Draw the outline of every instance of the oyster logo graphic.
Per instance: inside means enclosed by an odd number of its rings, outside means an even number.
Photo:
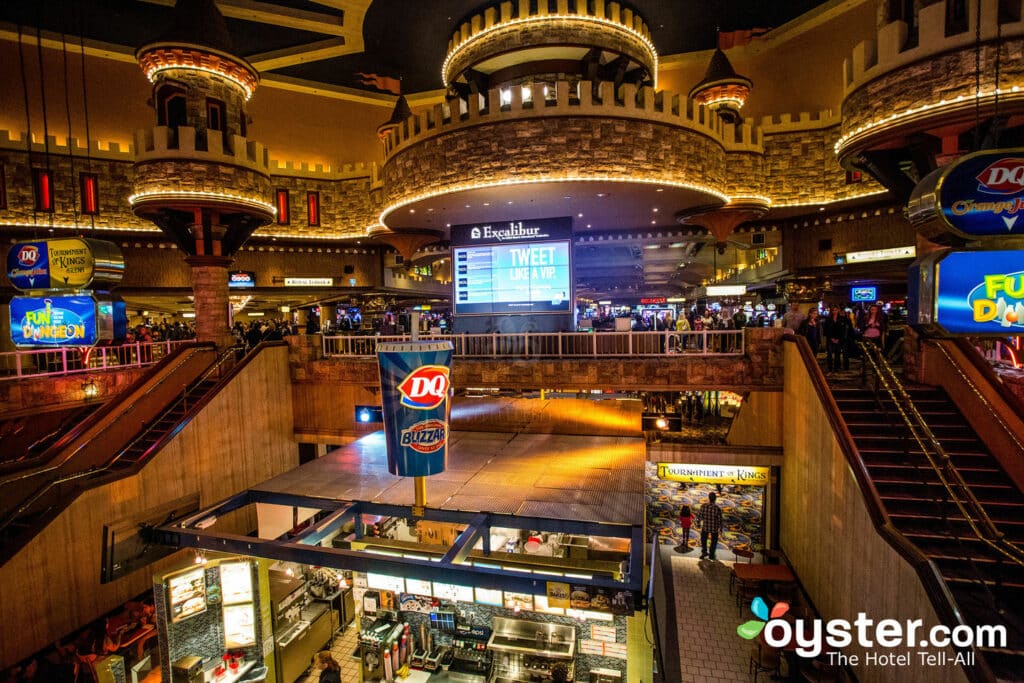
[[[759,619],[753,620],[749,620],[737,627],[737,634],[748,640],[752,640],[760,635],[769,622],[773,619],[779,618],[786,614],[789,610],[789,604],[784,602],[776,603],[769,612],[767,605],[761,597],[755,597],[751,604],[751,612]]]

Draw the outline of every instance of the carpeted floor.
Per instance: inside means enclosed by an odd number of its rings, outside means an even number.
[[[686,484],[658,479],[656,463],[646,463],[647,522],[649,535],[657,534],[663,542],[669,540],[676,544],[682,543],[683,537],[678,515],[682,505],[689,504],[695,516],[701,504],[707,501],[708,494],[716,489],[715,485]],[[719,539],[719,554],[734,548],[748,549],[760,545],[761,537],[763,488],[750,486],[733,486],[725,485],[718,497],[718,504],[722,508],[725,530]],[[695,526],[690,532],[690,546],[696,549],[699,544],[699,531]]]

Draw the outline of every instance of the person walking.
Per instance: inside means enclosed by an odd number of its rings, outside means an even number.
[[[687,552],[690,550],[689,543],[689,538],[693,520],[692,512],[690,507],[688,504],[684,504],[681,509],[679,518],[684,537],[681,544],[682,552]]]
[[[707,503],[702,505],[697,515],[697,520],[701,530],[701,559],[708,557],[712,560],[716,560],[716,553],[719,535],[723,525],[723,517],[721,508],[716,504],[717,496],[715,492],[710,492]],[[710,537],[710,550],[707,544]]]
[[[330,651],[325,650],[319,652],[316,656],[316,666],[320,670],[319,683],[342,683],[341,678],[341,669],[340,665],[334,658]]]

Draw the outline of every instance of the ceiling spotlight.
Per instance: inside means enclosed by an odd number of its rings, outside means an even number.
[[[605,193],[601,192],[603,193],[597,193],[596,197],[602,198],[608,195]]]
[[[656,213],[659,212],[659,208],[655,207],[653,209],[652,207],[652,212]]]
[[[583,217],[583,213],[577,213],[578,217],[582,218]]]
[[[586,227],[591,229],[592,225],[588,223],[587,225],[586,223]]]
[[[656,192],[663,192],[664,190],[665,189],[660,187],[656,189]]]
[[[409,209],[409,213],[414,214],[416,212],[415,209]]]
[[[512,205],[514,201],[510,200],[508,201],[507,202],[508,205]]]
[[[659,417],[656,421],[656,425],[658,429],[665,430],[668,428],[668,421],[663,417]]]

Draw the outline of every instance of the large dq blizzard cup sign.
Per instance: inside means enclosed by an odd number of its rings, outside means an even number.
[[[382,343],[377,346],[382,390],[383,416],[386,439],[389,472],[399,476],[427,476],[442,472],[446,467],[451,388],[450,373],[453,347],[450,342],[412,342],[408,343]]]
[[[944,168],[934,171],[923,179],[914,190],[908,203],[908,214],[912,223],[920,226],[938,215],[950,229],[962,237],[977,237],[1024,234],[1024,148],[981,152],[965,156]]]
[[[11,338],[15,345],[22,347],[70,346],[90,346],[97,342],[96,302],[91,297],[79,296],[54,296],[45,298],[23,297],[13,297],[10,304]]]

